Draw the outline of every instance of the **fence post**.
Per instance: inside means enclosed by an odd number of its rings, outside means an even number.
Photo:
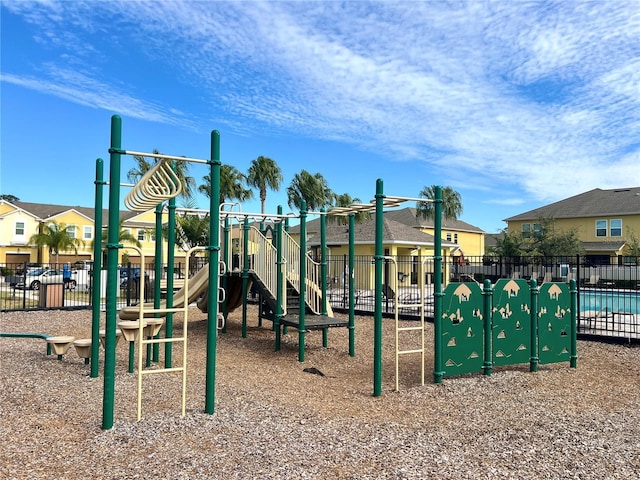
[[[570,368],[577,368],[577,321],[578,317],[577,315],[578,297],[577,299],[578,292],[577,283],[573,278],[570,282],[571,302],[571,327],[570,358]]]
[[[530,283],[531,303],[530,308],[531,330],[530,361],[530,372],[537,372],[539,360],[538,349],[538,297],[539,291],[537,287],[537,281],[531,278]]]

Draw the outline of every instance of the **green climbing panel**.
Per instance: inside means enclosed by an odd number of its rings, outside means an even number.
[[[530,361],[531,327],[531,318],[530,307],[531,297],[529,283],[523,279],[499,279],[494,286],[493,298],[492,321],[493,328],[492,339],[493,365],[497,366],[521,363],[526,363]]]
[[[442,320],[443,361],[445,376],[450,376],[468,373],[475,373],[482,370],[483,362],[483,344],[482,292],[479,285],[474,283],[450,283],[444,291]]]
[[[539,288],[538,305],[538,333],[539,363],[544,364],[569,361],[571,345],[571,299],[569,286],[564,283],[545,283]]]

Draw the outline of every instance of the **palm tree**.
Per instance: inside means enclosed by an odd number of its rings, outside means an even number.
[[[275,161],[268,157],[260,156],[251,162],[248,172],[247,179],[247,183],[251,186],[259,189],[259,193],[261,204],[261,213],[265,213],[266,192],[268,188],[275,191],[278,191],[283,180],[282,172]]]
[[[231,201],[236,200],[243,202],[253,197],[253,191],[244,187],[247,177],[233,166],[229,165],[222,165],[220,171],[220,205],[227,200]],[[211,179],[209,173],[203,177],[204,183],[198,187],[198,191],[210,198],[211,184]]]
[[[142,246],[137,237],[127,228],[123,227],[124,220],[121,219],[119,222],[118,243],[129,243],[141,248]],[[102,241],[102,245],[106,244],[108,240],[108,229],[104,228],[101,235]],[[91,244],[92,250],[94,245],[94,240],[92,240]]]
[[[182,185],[182,192],[179,196],[186,200],[192,199],[196,186],[196,182],[194,178],[188,175],[189,166],[187,161],[177,160],[168,160],[173,168],[175,173]],[[132,167],[127,173],[127,177],[130,182],[135,183],[149,170],[161,160],[154,157],[149,161],[145,156],[134,155],[134,159],[137,163],[136,167]],[[154,154],[160,154],[159,150],[155,149],[151,152]]]
[[[461,197],[459,193],[449,186],[442,187],[443,210],[442,208],[443,217],[450,219],[456,219],[461,215],[463,210]],[[416,202],[416,216],[420,217],[433,219],[435,211],[434,202]],[[435,200],[435,191],[436,185],[426,186],[421,190],[419,197],[431,200]]]
[[[49,255],[55,254],[57,265],[59,252],[72,250],[77,254],[78,247],[84,245],[83,241],[70,235],[68,227],[63,223],[52,222],[41,226],[40,232],[31,236],[29,242],[40,247],[46,246],[49,250]]]
[[[331,206],[334,195],[328,185],[326,180],[319,172],[313,175],[304,169],[299,173],[295,175],[290,185],[287,189],[288,205],[300,209],[302,199],[306,200],[307,209],[311,211],[317,210],[324,207]]]
[[[334,207],[348,207],[353,204],[362,203],[361,199],[356,197],[355,198],[351,197],[348,193],[342,194],[334,194]],[[361,223],[371,218],[371,212],[357,212],[354,219],[356,223]],[[339,224],[343,225],[348,223],[347,217],[341,215],[337,216],[328,217]]]
[[[176,242],[182,250],[186,252],[196,246],[209,246],[209,214],[203,216],[195,215],[183,215],[177,217]],[[192,252],[190,259],[190,273],[193,273],[197,267],[195,260],[197,252]]]

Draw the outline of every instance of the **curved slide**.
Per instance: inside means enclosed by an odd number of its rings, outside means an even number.
[[[188,279],[189,297],[187,303],[189,304],[197,300],[208,288],[209,266],[208,263],[192,277]],[[119,312],[119,318],[122,320],[138,320],[139,316],[139,306],[130,306],[122,308]],[[173,294],[173,307],[180,308],[184,306],[185,296],[185,286]],[[151,310],[154,308],[154,304],[150,302],[145,304],[143,308]],[[155,317],[153,312],[145,313],[145,317],[150,318]],[[166,308],[166,299],[160,302],[160,308]],[[162,317],[166,314],[160,314]]]
[[[242,305],[242,278],[238,276],[227,276],[226,281],[227,281],[226,290],[227,311],[231,312]],[[197,301],[197,306],[203,313],[207,313],[208,309],[208,289],[205,289],[201,297]],[[251,279],[249,279],[247,290],[251,289]]]

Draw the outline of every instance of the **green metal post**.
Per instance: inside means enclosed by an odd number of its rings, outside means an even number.
[[[322,304],[322,309],[321,313],[325,316],[328,315],[328,310],[327,305],[328,301],[327,294],[327,262],[326,253],[327,249],[326,238],[326,219],[325,210],[323,207],[321,210],[320,222],[321,228],[321,282]],[[322,328],[323,338],[323,347],[328,349],[328,328]]]
[[[577,322],[578,300],[578,294],[577,283],[575,279],[571,279],[570,283],[571,303],[571,327],[570,358],[570,368],[577,368]]]
[[[232,265],[228,265],[226,262],[228,262],[230,258],[229,253],[229,246],[231,242],[231,230],[230,221],[229,217],[226,217],[224,223],[224,236],[223,251],[222,255],[226,266],[226,270],[222,279],[222,287],[227,293],[228,289],[228,274],[232,269]],[[228,316],[228,302],[226,298],[222,306],[222,311],[225,321],[222,331],[224,334],[227,331],[226,326],[226,320]],[[230,262],[233,262],[232,258]]]
[[[349,355],[354,358],[355,354],[355,280],[354,276],[355,262],[355,213],[351,213],[348,215],[349,225],[349,240],[348,263],[348,277],[349,299],[349,317],[348,321],[349,339]]]
[[[483,368],[485,376],[490,376],[492,372],[492,323],[492,299],[493,291],[491,282],[489,279],[485,279],[484,286],[482,294],[484,299],[483,304],[484,337],[484,357]]]
[[[102,429],[112,429],[114,416],[115,372],[115,357],[117,314],[118,272],[119,226],[121,156],[121,134],[122,122],[120,116],[114,115],[111,120],[110,169],[109,194],[109,205],[107,247],[107,274],[105,343],[104,379],[103,402],[103,410]]]
[[[539,291],[536,279],[530,279],[531,305],[530,315],[531,325],[531,343],[530,347],[531,351],[530,358],[530,372],[537,372],[539,363],[538,346],[538,297]]]
[[[306,269],[306,234],[307,236],[306,222],[307,212],[306,201],[302,198],[300,209],[300,259],[299,274],[300,278],[299,307],[299,320],[298,337],[299,349],[298,356],[299,362],[304,362],[305,358],[305,341],[306,327],[305,323],[306,319],[306,278],[307,274]]]
[[[128,373],[133,373],[134,371],[135,357],[135,342],[130,340],[129,344],[128,369]]]
[[[163,236],[162,231],[162,210],[163,212],[162,204],[156,205],[155,214],[155,239],[154,278],[154,308],[156,309],[160,308],[161,298],[160,287],[163,267],[162,266],[163,251],[162,246],[162,240]],[[157,343],[153,343],[153,361],[157,363],[159,360],[159,355],[160,345]],[[160,331],[156,336],[156,338],[160,338]],[[160,314],[155,314],[155,317],[160,317]]]
[[[91,360],[90,375],[91,378],[97,378],[99,374],[99,370],[100,340],[99,336],[101,307],[101,281],[102,259],[102,227],[103,221],[102,217],[103,203],[104,178],[104,161],[99,157],[96,162],[95,199],[94,222],[94,243],[93,256],[94,260],[91,284],[92,312]]]
[[[375,224],[374,271],[375,306],[374,317],[374,388],[373,395],[377,397],[382,395],[382,294],[383,270],[383,262],[384,258],[383,251],[384,196],[383,191],[383,181],[379,178],[376,184],[375,207]]]
[[[167,309],[173,308],[174,267],[175,259],[176,206],[176,202],[175,198],[171,198],[168,203],[168,222],[167,255],[167,290],[166,305]],[[165,338],[173,338],[173,313],[167,313],[165,325]],[[172,352],[173,342],[165,342],[165,368],[172,368]],[[189,300],[185,298],[185,303]]]
[[[209,276],[207,327],[207,346],[205,408],[205,413],[213,414],[215,409],[215,387],[218,309],[218,266],[220,251],[219,241],[220,173],[221,162],[220,157],[220,133],[215,129],[211,134],[211,147],[210,176],[211,180],[210,203],[210,215]]]
[[[242,280],[242,338],[247,338],[247,297],[248,293],[249,271],[249,219],[245,217],[243,224],[243,257]]]
[[[276,249],[277,259],[276,263],[277,287],[277,293],[276,310],[273,323],[275,334],[275,351],[279,351],[281,348],[281,320],[284,316],[283,304],[285,300],[284,292],[283,269],[283,251],[282,232],[283,228],[282,221],[278,221],[276,225]],[[282,206],[278,206],[277,210],[277,214],[282,216]]]
[[[434,224],[434,383],[442,383],[444,374],[443,365],[442,330],[442,304],[444,293],[442,287],[442,214],[443,208],[442,189],[439,185],[435,187]]]

